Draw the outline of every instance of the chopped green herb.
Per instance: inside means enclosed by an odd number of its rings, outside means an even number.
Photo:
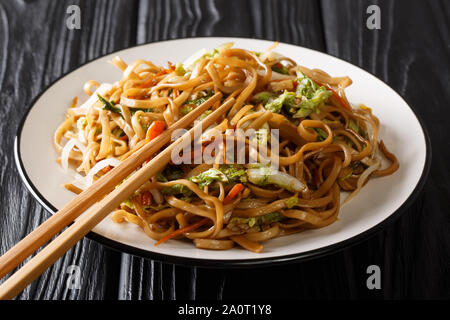
[[[319,128],[312,128],[313,130],[317,132],[318,136],[317,134],[317,141],[322,141],[326,140],[328,136],[326,132],[323,130]]]
[[[120,114],[123,117],[121,109],[117,107],[115,107],[115,103],[112,101],[110,101],[110,102],[103,98],[101,95],[97,94],[99,101],[101,101],[103,104],[103,110],[107,110],[112,112]]]

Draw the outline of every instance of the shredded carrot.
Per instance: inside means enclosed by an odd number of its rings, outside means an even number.
[[[155,138],[163,132],[165,128],[165,122],[163,121],[153,121],[149,128],[148,129],[146,134],[146,138],[149,142],[150,141]]]
[[[225,205],[231,202],[233,198],[237,196],[244,188],[244,185],[240,183],[234,185],[230,191],[229,191],[228,195],[224,198],[223,203]]]
[[[196,229],[205,224],[205,223],[209,220],[205,218],[193,224],[187,226],[183,228],[178,229],[164,237],[154,244],[157,246],[166,241],[172,238],[182,234],[187,233]]]
[[[152,76],[144,82],[138,87],[142,88],[147,88],[156,85],[156,78],[160,76],[174,71],[176,66],[170,63],[169,62],[169,67],[168,69],[164,69],[161,71]]]

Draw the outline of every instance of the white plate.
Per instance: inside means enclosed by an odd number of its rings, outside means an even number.
[[[414,112],[400,96],[383,82],[360,68],[331,56],[312,50],[292,45],[280,43],[276,51],[294,59],[297,63],[313,68],[320,68],[334,76],[348,75],[354,82],[346,91],[349,100],[356,104],[363,103],[373,108],[374,113],[381,121],[381,137],[399,159],[400,168],[394,175],[371,180],[353,200],[342,208],[338,221],[325,228],[313,230],[268,241],[260,255],[237,247],[227,251],[213,251],[197,249],[191,242],[179,241],[170,241],[158,247],[134,224],[115,224],[108,218],[101,222],[88,236],[113,248],[133,254],[176,263],[216,266],[240,266],[284,262],[324,254],[341,248],[364,238],[378,229],[413,201],[424,181],[429,170],[430,150],[427,136]],[[20,125],[15,144],[16,162],[21,175],[29,190],[48,211],[54,212],[75,196],[60,186],[74,178],[63,171],[56,162],[57,155],[52,143],[53,132],[64,118],[67,108],[74,96],[85,97],[81,87],[88,79],[112,83],[121,76],[120,72],[106,61],[119,54],[127,63],[137,59],[146,59],[165,66],[167,61],[176,62],[182,61],[201,48],[213,48],[223,43],[233,41],[237,47],[258,51],[263,51],[273,43],[268,41],[238,38],[191,38],[147,44],[127,49],[104,56],[86,64],[60,78],[36,98]]]

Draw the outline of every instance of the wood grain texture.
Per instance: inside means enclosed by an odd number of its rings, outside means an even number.
[[[450,298],[450,237],[448,232],[450,225],[450,171],[446,161],[450,155],[450,131],[448,127],[450,92],[450,3],[444,0],[426,1],[326,0],[319,1],[307,0],[214,0],[159,0],[61,1],[37,0],[33,1],[0,1],[0,142],[0,253],[4,252],[48,216],[23,186],[15,167],[12,152],[16,127],[28,104],[45,86],[62,74],[99,55],[139,43],[194,36],[235,36],[284,41],[329,53],[357,65],[379,77],[399,92],[423,119],[431,137],[433,148],[433,163],[430,177],[421,195],[399,220],[374,236],[352,247],[328,256],[285,266],[242,270],[210,269],[170,265],[115,252],[87,239],[83,240],[29,287],[18,299],[231,299],[236,298],[315,299]],[[70,31],[65,28],[65,10],[69,4],[79,4],[82,11],[82,30]],[[366,286],[366,267],[373,264],[380,265],[382,274],[382,290],[368,290]],[[80,265],[82,272],[81,290],[67,290],[65,269],[72,264]],[[381,30],[367,30],[366,25],[366,7],[376,3],[381,9]]]
[[[0,99],[2,110],[0,117],[1,142],[0,147],[1,166],[0,183],[0,199],[2,207],[0,223],[1,237],[0,249],[2,253],[31,231],[49,215],[32,197],[21,182],[13,160],[13,143],[18,123],[32,99],[49,84],[60,76],[86,61],[108,52],[130,46],[135,44],[135,21],[134,17],[137,3],[126,1],[86,1],[82,2],[66,1],[2,1],[0,5],[0,17],[1,25],[5,26],[0,33],[1,48]],[[18,299],[93,299],[116,298],[120,259],[121,255],[86,239],[72,249],[61,259],[20,295]],[[79,3],[83,14],[82,23],[82,30],[69,31],[65,26],[66,9],[69,5]],[[66,283],[68,276],[66,272],[68,266],[74,264],[80,267],[82,288],[78,290],[67,290]],[[130,20],[122,19],[127,29],[112,23],[110,17],[125,14]]]
[[[420,197],[400,219],[368,243],[382,242],[382,256],[378,255],[373,256],[374,261],[379,263],[382,270],[386,270],[383,284],[384,298],[419,298],[450,297],[450,279],[446,275],[450,269],[450,238],[448,233],[443,230],[450,230],[450,204],[448,200],[450,181],[450,170],[445,161],[450,155],[450,132],[444,117],[450,113],[446,101],[450,101],[450,32],[450,7],[448,1],[420,2],[412,1],[342,1],[338,2],[327,0],[322,2],[322,13],[333,12],[329,19],[324,19],[325,40],[328,52],[363,68],[374,74],[387,83],[402,96],[421,117],[430,135],[433,151],[430,177]],[[367,16],[365,9],[372,4],[377,4],[381,10],[381,30],[370,30],[364,27]],[[359,259],[356,251],[351,255],[353,260]]]

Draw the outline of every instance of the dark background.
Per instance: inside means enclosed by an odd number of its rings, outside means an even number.
[[[0,254],[5,252],[49,216],[25,188],[16,169],[13,156],[13,144],[18,124],[33,98],[54,80],[85,62],[110,52],[143,43],[184,37],[205,36],[233,36],[277,40],[310,48],[331,54],[359,66],[377,76],[399,92],[424,121],[432,141],[433,159],[430,175],[421,194],[399,219],[360,244],[321,258],[277,267],[237,270],[209,269],[171,265],[143,259],[114,251],[88,239],[82,240],[20,295],[19,299],[220,299],[244,298],[349,299],[359,298],[392,299],[417,298],[450,298],[450,172],[449,168],[450,148],[450,1],[380,1],[372,0],[272,1],[268,0],[218,1],[187,0],[153,1],[124,0],[96,1],[0,0]],[[373,263],[381,267],[382,286],[380,290],[368,290],[366,286],[366,268]],[[81,30],[68,30],[65,24],[67,7],[72,4],[81,6]],[[381,9],[381,30],[366,29],[367,7],[376,3]],[[81,290],[68,290],[66,268],[73,264],[81,266]]]

